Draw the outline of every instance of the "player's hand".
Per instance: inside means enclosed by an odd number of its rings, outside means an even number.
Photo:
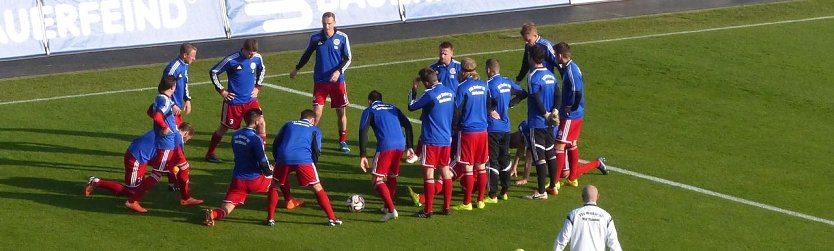
[[[493,110],[494,111],[490,111],[490,115],[493,119],[500,120],[501,118],[500,114],[497,111]]]
[[[162,136],[168,135],[174,132],[169,128],[165,128],[161,133],[162,133]]]
[[[510,175],[511,177],[515,177],[519,176],[517,174],[517,166],[515,166],[511,169]]]
[[[415,152],[412,148],[408,148],[405,153],[406,153],[406,162],[409,163],[413,163],[419,160],[415,153]]]
[[[289,76],[291,79],[295,79],[298,73],[298,70],[297,69],[293,69],[289,74]]]
[[[251,94],[251,95],[253,98],[257,98],[259,93],[259,89],[258,88],[254,88]]]
[[[233,93],[231,93],[226,90],[222,90],[220,94],[223,96],[224,100],[228,101],[232,101],[235,97],[235,94]]]
[[[338,81],[338,80],[341,75],[341,73],[338,69],[331,74],[330,81],[334,83]]]
[[[188,100],[184,102],[184,111],[186,115],[190,114],[191,112],[191,102],[192,101]]]
[[[419,78],[415,78],[412,82],[412,89],[415,90],[416,90],[421,82],[420,78],[418,77]]]
[[[364,157],[364,156],[360,158],[360,167],[365,174],[367,172],[367,168],[369,165],[369,163],[367,157]]]
[[[181,110],[177,105],[173,105],[172,108],[172,110],[175,115],[179,115],[181,114]]]

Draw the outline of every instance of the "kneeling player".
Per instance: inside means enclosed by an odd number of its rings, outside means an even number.
[[[412,147],[413,137],[411,125],[407,118],[397,107],[382,102],[382,94],[374,90],[368,94],[368,100],[369,106],[362,112],[359,135],[360,139],[360,166],[363,172],[367,172],[368,162],[366,155],[366,147],[368,138],[367,127],[372,127],[378,141],[374,159],[372,173],[372,181],[375,188],[385,203],[383,210],[385,214],[382,221],[398,218],[398,214],[395,208],[393,201],[395,194],[400,164],[404,149],[409,157],[414,155]],[[384,176],[388,176],[388,182],[384,182]],[[401,128],[406,132],[403,136]]]
[[[316,163],[321,152],[321,143],[322,137],[320,129],[315,126],[315,112],[308,109],[301,112],[300,120],[287,122],[280,130],[273,143],[273,156],[276,162],[275,173],[275,178],[280,184],[282,192],[287,200],[291,200],[288,178],[289,172],[296,172],[297,178],[299,185],[311,187],[316,196],[318,203],[325,212],[329,220],[328,225],[332,226],[341,225],[342,221],[336,218],[331,206],[330,201],[320,182],[315,163]],[[274,209],[274,204],[270,206]]]
[[[275,224],[274,217],[274,208],[278,201],[277,193],[274,189],[270,190],[273,171],[264,152],[264,143],[261,137],[257,134],[256,129],[263,124],[263,119],[262,112],[258,109],[249,109],[244,115],[244,119],[247,126],[243,129],[233,133],[232,144],[235,160],[232,179],[228,190],[224,200],[219,209],[206,209],[204,223],[208,226],[214,226],[216,221],[224,218],[230,214],[237,206],[243,204],[248,194],[254,192],[270,192],[268,199],[268,218],[265,224],[271,226]]]

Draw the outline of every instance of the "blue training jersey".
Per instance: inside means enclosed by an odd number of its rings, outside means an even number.
[[[531,99],[527,101],[528,105],[528,116],[527,123],[530,128],[545,128],[550,127],[546,122],[544,114],[556,107],[555,98],[558,83],[556,77],[548,70],[544,68],[538,68],[533,70],[529,76],[528,81],[528,91],[531,97]],[[538,96],[544,110],[541,110],[535,100]]]
[[[459,61],[452,59],[449,64],[450,65],[445,65],[440,62],[439,61],[429,66],[429,67],[437,72],[439,82],[441,83],[454,93],[460,83],[458,74],[461,72],[461,66]]]
[[[384,103],[381,101],[375,101],[370,106],[363,110],[360,122],[360,156],[366,156],[367,128],[371,126],[377,139],[377,143],[376,152],[380,152],[393,149],[404,150],[406,146],[406,136],[408,137],[408,146],[412,148],[411,141],[411,135],[404,135],[403,128],[408,127],[406,134],[411,134],[409,122],[407,118],[398,108],[393,105]]]
[[[261,175],[260,164],[269,164],[264,149],[264,143],[261,137],[257,135],[255,129],[247,127],[237,131],[232,134],[232,146],[234,154],[234,162],[233,177],[245,180],[251,180],[257,178]]]
[[[227,56],[214,66],[209,72],[210,78],[215,87],[218,91],[224,89],[218,78],[219,74],[226,72],[228,80],[228,91],[234,94],[235,98],[228,102],[236,105],[248,103],[255,99],[251,95],[255,87],[260,87],[265,74],[265,68],[260,54],[256,54],[251,58],[247,58],[239,51]]]
[[[583,77],[579,68],[571,59],[561,71],[563,82],[561,104],[559,109],[560,111],[560,118],[571,119],[579,119],[584,117],[584,102]]]
[[[408,108],[411,112],[422,108],[421,120],[422,124],[420,140],[423,144],[428,144],[438,146],[447,146],[451,145],[451,136],[452,118],[454,115],[454,95],[452,91],[440,83],[436,83],[435,85],[425,91],[419,98],[415,98],[416,94],[412,93],[409,94],[410,102]]]
[[[280,130],[273,143],[273,156],[277,164],[286,164],[291,165],[315,163],[321,151],[322,134],[319,128],[306,119],[303,120],[291,121],[285,124]]]
[[[172,132],[172,133],[162,136],[161,137],[162,127],[155,123],[153,123],[153,131],[157,133],[156,146],[159,149],[171,150],[176,149],[177,146],[181,145],[182,140],[175,120],[173,110],[172,112],[173,102],[171,98],[163,94],[159,94],[152,105],[153,112],[158,112],[162,113],[165,122],[167,126]]]
[[[141,136],[132,140],[131,144],[129,146],[128,150],[134,158],[137,161],[141,164],[147,163],[150,160],[156,155],[156,131],[150,130]]]
[[[319,31],[311,36],[307,47],[299,62],[296,66],[296,69],[301,69],[307,62],[313,50],[316,50],[316,63],[314,67],[314,74],[313,78],[315,83],[329,83],[331,76],[336,70],[342,73],[337,82],[340,83],[345,81],[344,73],[350,64],[352,58],[348,35],[340,31],[336,31],[331,37],[327,37],[323,31]]]
[[[528,61],[528,56],[531,50],[534,46],[541,47],[545,52],[545,57],[543,63],[544,68],[550,71],[556,73],[555,68],[558,64],[555,51],[553,48],[553,44],[548,40],[540,36],[539,36],[534,45],[529,45],[525,44],[525,50],[523,55],[521,68],[518,75],[516,79],[517,81],[521,81],[526,74],[530,71],[535,70],[530,68]]]
[[[484,81],[468,78],[458,86],[455,98],[455,107],[460,110],[458,125],[459,130],[463,132],[482,132],[487,130],[488,122],[487,124],[488,111],[487,107],[489,98],[488,84]]]
[[[172,97],[174,104],[181,108],[185,107],[184,106],[184,102],[191,99],[190,92],[188,88],[188,73],[189,65],[182,61],[180,57],[177,57],[168,64],[163,71],[162,80],[169,76],[176,78],[176,88],[174,93]]]
[[[490,96],[495,102],[495,111],[500,115],[500,119],[495,119],[490,116],[488,118],[488,132],[510,132],[511,124],[509,116],[509,107],[513,92],[524,92],[523,88],[510,79],[500,75],[501,74],[496,74],[489,79],[488,82]]]

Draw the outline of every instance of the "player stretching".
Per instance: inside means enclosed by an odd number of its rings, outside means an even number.
[[[196,58],[197,48],[191,44],[185,43],[180,46],[180,54],[170,62],[163,71],[162,78],[168,77],[172,77],[176,79],[176,89],[172,96],[174,103],[173,110],[177,126],[182,123],[182,117],[183,113],[187,115],[191,113],[191,96],[188,87],[188,72],[189,66]],[[169,185],[169,190],[174,191],[178,190],[176,177],[172,171],[167,174]]]
[[[488,120],[489,154],[489,178],[490,176],[489,198],[484,201],[487,203],[497,203],[499,178],[500,178],[501,189],[500,193],[502,200],[507,200],[509,187],[511,166],[509,149],[510,147],[510,127],[509,108],[514,106],[527,97],[527,92],[520,86],[510,79],[500,75],[500,65],[498,59],[488,59],[486,62],[486,71],[489,78],[488,83],[490,100],[489,104],[490,116]]]
[[[209,71],[210,78],[216,90],[224,98],[221,113],[221,120],[220,124],[213,134],[205,158],[208,162],[219,163],[223,162],[214,155],[227,129],[239,129],[244,113],[250,109],[261,109],[257,99],[265,73],[265,67],[258,51],[258,44],[256,39],[246,39],[241,50],[231,54],[224,58]],[[262,122],[261,127],[256,128],[256,134],[266,141],[266,125]],[[228,89],[223,87],[217,76],[225,71],[228,78]]]
[[[411,124],[405,115],[397,107],[382,102],[382,94],[374,90],[368,94],[368,100],[369,106],[363,111],[360,123],[359,135],[360,159],[360,168],[366,173],[369,163],[366,154],[366,147],[368,139],[368,127],[372,128],[377,139],[376,153],[373,160],[372,181],[376,190],[385,203],[383,210],[385,214],[382,221],[399,218],[392,198],[396,198],[395,194],[401,158],[405,149],[407,157],[414,155],[413,146],[413,136]],[[389,177],[386,182],[383,181],[385,176]]]
[[[449,166],[452,122],[452,118],[454,114],[454,93],[439,82],[437,72],[429,68],[424,68],[419,71],[419,78],[413,79],[411,90],[409,94],[409,111],[414,111],[422,109],[421,120],[422,124],[420,142],[421,165],[424,169],[424,180],[425,208],[416,215],[422,218],[431,218],[435,189],[434,170],[439,167],[444,186],[443,188],[444,202],[442,214],[448,214],[452,195],[452,173]],[[426,90],[418,99],[416,95],[419,82],[423,84]]]
[[[455,160],[458,165],[463,165],[463,174],[461,178],[464,186],[463,192],[463,204],[454,207],[455,210],[472,210],[471,197],[474,190],[475,179],[473,171],[477,170],[478,208],[485,208],[484,197],[488,178],[485,164],[489,159],[487,124],[488,105],[489,97],[488,84],[480,79],[479,75],[476,71],[476,62],[470,58],[466,58],[462,61],[460,78],[462,82],[458,87],[455,97],[455,113],[453,125],[457,134],[457,146]]]
[[[146,172],[146,168],[150,161],[157,153],[155,137],[157,132],[150,130],[138,138],[134,139],[131,143],[124,156],[125,180],[124,184],[113,181],[105,180],[94,176],[90,176],[84,190],[85,197],[89,197],[95,188],[103,188],[110,191],[117,196],[130,197],[139,187]],[[182,137],[183,143],[187,142],[192,136],[194,132],[193,128],[187,123],[181,123],[178,129]],[[188,180],[186,172],[176,170],[175,174],[181,177],[178,183],[178,190],[182,193],[187,193]],[[134,209],[135,206],[130,203],[126,203],[127,207]]]
[[[307,63],[313,51],[316,50],[316,63],[314,69],[314,82],[313,105],[315,113],[315,126],[319,123],[327,96],[331,97],[331,108],[335,109],[338,121],[339,139],[339,147],[342,152],[347,153],[351,150],[346,142],[347,136],[347,117],[344,109],[349,103],[347,95],[344,74],[351,62],[351,51],[347,34],[336,30],[335,23],[335,13],[327,12],[322,15],[322,30],[312,35],[305,51],[295,68],[290,73],[290,78],[295,79],[299,70]]]
[[[547,191],[554,195],[558,195],[558,188],[555,186],[557,181],[556,166],[556,162],[553,150],[554,144],[552,121],[554,111],[558,102],[557,98],[558,88],[555,76],[542,65],[545,57],[545,51],[539,47],[533,47],[529,54],[528,60],[533,70],[530,74],[528,80],[528,92],[530,96],[528,102],[528,115],[527,124],[530,129],[529,135],[528,146],[532,154],[532,159],[537,168],[538,190],[532,194],[524,197],[528,199],[548,199]],[[545,189],[546,173],[550,174],[550,186]]]
[[[247,127],[233,133],[232,140],[232,146],[234,154],[234,166],[232,179],[224,200],[220,207],[215,209],[206,209],[204,223],[208,226],[214,226],[216,221],[226,217],[239,205],[244,204],[247,194],[255,192],[271,192],[268,198],[268,218],[265,224],[271,226],[275,224],[274,217],[274,208],[278,201],[276,190],[270,190],[273,172],[265,153],[263,140],[256,132],[257,128],[264,125],[262,113],[259,109],[248,109],[243,116]]]
[[[571,58],[570,46],[566,43],[562,42],[554,46],[561,66],[560,70],[563,81],[560,109],[560,121],[558,133],[556,140],[557,173],[561,173],[567,161],[570,168],[570,173],[568,179],[569,185],[575,187],[579,185],[577,178],[586,172],[597,167],[605,176],[607,172],[603,157],[599,157],[595,160],[581,165],[579,163],[579,154],[577,142],[579,137],[584,114],[584,102],[583,77],[579,68]]]
[[[321,153],[321,143],[322,137],[320,129],[315,124],[315,112],[308,109],[301,112],[300,120],[287,122],[280,130],[273,142],[273,156],[275,159],[275,179],[280,183],[282,192],[286,200],[292,200],[288,178],[289,172],[296,172],[297,179],[299,185],[311,187],[314,192],[319,205],[325,212],[329,220],[328,224],[331,226],[341,225],[342,221],[336,218],[331,206],[329,197],[323,188],[320,182],[318,173],[316,169],[316,164]],[[273,210],[276,205],[272,205]]]
[[[520,33],[522,38],[525,42],[525,48],[521,63],[521,67],[516,79],[517,82],[522,81],[529,71],[534,69],[530,69],[531,62],[528,60],[531,50],[536,47],[541,48],[546,53],[542,63],[544,68],[555,74],[554,68],[557,66],[557,61],[555,53],[552,48],[553,44],[549,41],[538,34],[536,26],[533,22],[528,22],[522,25]]]

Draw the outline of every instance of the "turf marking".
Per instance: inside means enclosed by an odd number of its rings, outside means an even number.
[[[735,202],[772,211],[812,221],[834,226],[834,221],[797,212],[724,194],[701,188],[619,168],[612,166],[607,166],[610,170],[631,176],[659,183],[716,197]],[[576,42],[572,44],[591,44],[659,37],[707,32],[728,30],[773,25],[833,19],[834,16],[822,16],[819,17],[789,20],[713,28],[636,36],[608,39],[580,42]],[[0,105],[5,105],[74,98],[130,92],[152,90],[156,87],[141,88],[82,94],[14,101],[0,102]],[[411,63],[435,60],[437,58],[423,58],[410,60],[354,66],[350,69],[355,69],[370,68],[395,64],[400,64]],[[264,86],[278,90],[309,97],[313,97],[310,93],[271,84],[263,83]],[[522,51],[524,49],[510,49],[503,50],[463,54],[458,56],[471,56]],[[212,82],[207,81],[191,83],[189,85],[205,85]],[[362,110],[366,107],[350,103],[350,107]],[[266,76],[266,78],[287,76],[288,73]],[[408,119],[414,124],[420,123],[420,121],[412,118]],[[306,71],[299,74],[309,74],[313,71]]]

